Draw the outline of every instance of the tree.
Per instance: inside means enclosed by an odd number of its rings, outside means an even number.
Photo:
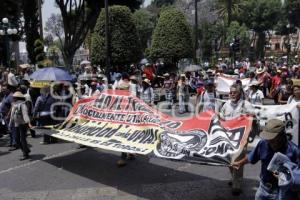
[[[63,47],[64,41],[64,30],[62,18],[60,14],[51,14],[51,15],[48,19],[45,24],[45,30],[48,34],[47,37],[52,37],[52,41],[53,39],[54,38],[58,38],[60,43],[60,46]],[[61,50],[63,50],[62,48]]]
[[[177,9],[173,7],[169,7],[162,10],[158,23],[154,30],[152,38],[151,46],[150,51],[150,57],[155,59],[160,58],[164,58],[169,60],[173,63],[177,63],[180,59],[185,58],[191,58],[193,49],[192,41],[191,32],[190,28],[185,18],[184,14]]]
[[[141,57],[141,50],[138,37],[137,30],[134,23],[133,17],[128,7],[124,6],[110,6],[109,9],[109,26],[111,43],[110,45],[111,63],[114,65],[120,65],[129,64],[133,62],[137,62]],[[104,8],[101,12],[96,24],[92,38],[92,55],[91,53],[92,62],[97,64],[101,64],[105,63],[105,40],[106,42],[105,33],[105,13]]]
[[[169,6],[174,4],[175,2],[175,0],[154,0],[150,3],[153,5],[154,5],[158,8],[160,8],[164,6]]]
[[[23,3],[23,12],[25,21],[24,26],[24,28],[26,36],[26,48],[28,53],[28,57],[30,61],[30,63],[35,64],[36,64],[36,56],[34,49],[34,42],[38,39],[40,39],[40,35],[38,31],[39,26],[38,7],[36,0],[24,0]]]
[[[143,53],[148,46],[149,41],[150,43],[152,33],[155,27],[156,21],[156,17],[153,15],[148,11],[144,9],[141,9],[134,12],[133,16],[135,24],[139,37],[142,51]]]
[[[226,19],[227,19],[227,24],[229,27],[232,21],[234,16],[235,16],[242,11],[243,0],[217,0],[217,8],[218,8],[217,12],[221,18]]]
[[[287,13],[287,18],[289,22],[292,26],[300,28],[300,1],[298,0],[286,0],[284,1],[285,7],[285,13]]]
[[[238,24],[240,23],[236,21],[233,21],[227,29],[226,40],[226,46],[227,46],[234,41],[234,39],[238,38],[240,42],[240,47],[242,55],[243,56],[245,56],[249,49],[250,43],[250,34],[248,29],[244,24],[242,25]]]
[[[55,0],[56,3],[61,12],[62,19],[64,30],[64,43],[62,51],[63,58],[66,66],[71,67],[73,62],[73,58],[77,49],[81,46],[84,41],[88,31],[93,29],[96,23],[98,17],[101,10],[104,6],[104,1],[86,0]],[[124,0],[113,0],[109,1],[110,5],[117,4],[122,4],[129,5],[132,10],[137,8],[141,5],[142,1],[140,0],[122,1]]]
[[[243,13],[241,13],[241,17],[240,18],[241,22],[244,22],[248,28],[252,29],[258,36],[258,38],[256,44],[256,55],[259,59],[264,58],[264,49],[266,37],[266,31],[271,30],[274,28],[280,18],[280,10],[282,9],[280,0],[259,0],[261,1],[253,0],[249,0],[244,2]]]
[[[46,57],[45,54],[44,49],[44,45],[42,41],[43,40],[37,39],[34,43],[34,50],[36,57],[35,59],[37,63],[40,66],[38,67],[43,67],[43,64],[42,64]]]

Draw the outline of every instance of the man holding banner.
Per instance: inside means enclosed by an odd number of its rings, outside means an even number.
[[[230,120],[238,117],[243,114],[250,114],[254,110],[251,104],[247,101],[241,99],[242,88],[237,84],[233,84],[230,88],[230,92],[229,94],[230,98],[223,106],[220,112],[220,118],[224,120]],[[241,194],[242,193],[241,184],[242,186],[243,174],[243,167],[242,167],[238,169],[230,168],[230,170],[232,177],[232,182],[230,182],[230,185],[232,185],[232,194],[236,196]],[[245,156],[246,146],[243,151],[238,159]]]
[[[292,142],[288,140],[285,130],[285,124],[283,121],[276,119],[270,119],[264,129],[260,135],[264,139],[259,142],[255,148],[250,153],[240,160],[234,163],[233,168],[240,169],[244,164],[248,163],[255,164],[259,161],[261,161],[260,185],[257,191],[255,196],[255,200],[291,200],[295,200],[300,198],[297,198],[297,192],[290,190],[283,192],[278,185],[278,179],[277,174],[272,174],[267,168],[273,156],[277,151],[285,155],[289,158],[291,162],[295,163],[300,167],[300,152],[297,146]]]

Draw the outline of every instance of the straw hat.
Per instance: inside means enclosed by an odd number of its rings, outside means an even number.
[[[18,91],[14,93],[13,96],[13,97],[18,98],[25,98],[23,94],[20,92]]]
[[[265,72],[265,69],[264,68],[260,68],[256,70],[256,74],[260,74]]]
[[[147,83],[149,86],[151,83],[151,81],[150,80],[146,78],[146,79],[143,80],[143,82]]]

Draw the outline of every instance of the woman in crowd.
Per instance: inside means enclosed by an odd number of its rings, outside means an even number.
[[[287,104],[297,103],[300,102],[300,85],[294,85],[293,88],[293,95],[289,97],[288,102],[287,100]]]
[[[287,104],[287,102],[289,98],[293,93],[293,89],[292,91],[293,85],[293,81],[290,79],[288,79],[282,83],[285,83],[281,85],[278,97],[278,103],[281,104]]]
[[[260,90],[259,89],[259,83],[258,81],[254,81],[249,85],[250,89],[249,94],[247,98],[247,99],[251,104],[258,105],[262,105],[263,103],[264,95],[262,91]]]

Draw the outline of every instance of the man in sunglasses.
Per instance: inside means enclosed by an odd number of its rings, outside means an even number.
[[[243,93],[242,87],[238,84],[234,84],[230,87],[230,91],[229,95],[230,99],[225,103],[221,109],[219,114],[221,119],[224,120],[230,120],[238,117],[243,114],[249,114],[254,115],[254,109],[251,104],[251,103],[242,99],[242,91]],[[232,174],[232,182],[229,183],[230,186],[232,186],[232,193],[235,197],[236,196],[240,195],[242,192],[241,185],[242,187],[243,175],[243,167],[242,167],[238,169],[230,168],[231,176]],[[246,147],[243,152],[238,159],[239,159],[245,156]]]

